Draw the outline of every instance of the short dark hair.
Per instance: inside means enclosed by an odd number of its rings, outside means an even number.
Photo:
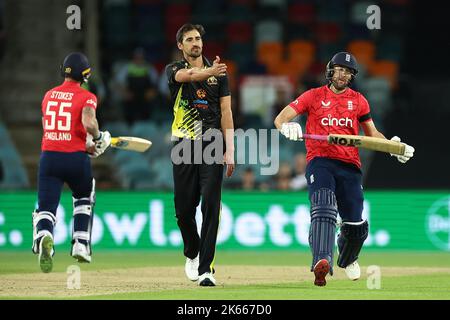
[[[182,43],[184,34],[192,30],[196,30],[199,32],[200,36],[203,36],[205,33],[204,27],[202,25],[198,24],[193,24],[187,23],[180,27],[176,34],[176,39],[177,43]]]

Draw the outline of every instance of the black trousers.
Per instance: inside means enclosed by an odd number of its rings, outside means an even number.
[[[193,163],[187,163],[173,164],[174,190],[174,198],[177,223],[181,232],[184,244],[184,255],[189,258],[194,259],[199,253],[199,275],[208,272],[213,272],[214,259],[221,207],[221,194],[224,166],[222,163],[207,164],[203,162],[201,164],[197,164]],[[196,209],[200,202],[201,198],[202,223],[200,235],[198,234],[196,220],[195,221]],[[185,139],[175,143],[191,143]],[[207,143],[203,141],[203,149],[206,147]],[[193,150],[192,155],[191,159],[193,159]]]

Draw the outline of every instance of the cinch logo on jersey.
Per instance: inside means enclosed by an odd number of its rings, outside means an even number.
[[[328,117],[324,118],[321,119],[321,124],[324,126],[335,126],[348,127],[352,127],[353,125],[353,120],[347,117],[343,118],[332,118],[330,114],[329,113]]]

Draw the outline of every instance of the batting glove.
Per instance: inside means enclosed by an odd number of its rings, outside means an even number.
[[[283,123],[280,131],[282,135],[291,140],[300,141],[302,141],[302,129],[299,123],[293,122],[289,122],[287,123]]]
[[[398,161],[402,163],[406,163],[409,159],[413,157],[415,149],[411,146],[407,145],[406,143],[402,143],[404,146],[405,144],[405,150],[403,155],[391,154],[391,156],[395,156],[398,160]],[[391,141],[401,142],[401,139],[397,136],[395,136],[391,138]]]
[[[93,157],[95,158],[104,153],[104,152],[109,146],[111,142],[111,136],[109,132],[110,131],[100,131],[100,136],[95,139],[92,140],[95,144],[95,152],[94,150]]]

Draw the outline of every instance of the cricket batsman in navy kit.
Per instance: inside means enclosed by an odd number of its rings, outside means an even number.
[[[306,140],[307,162],[306,174],[311,208],[311,222],[309,240],[313,258],[311,269],[315,276],[314,285],[325,286],[327,273],[333,274],[333,257],[337,217],[338,213],[342,220],[337,241],[339,255],[336,264],[343,269],[351,281],[360,278],[360,269],[357,259],[363,244],[368,235],[368,222],[362,219],[363,200],[361,164],[357,148],[329,144],[325,141]],[[384,135],[377,130],[371,117],[369,104],[362,94],[348,87],[358,73],[358,65],[353,55],[346,52],[339,52],[333,56],[326,67],[327,85],[306,91],[282,110],[275,120],[275,125],[285,137],[291,140],[302,140],[302,129],[299,123],[290,121],[298,115],[307,114],[306,132],[310,134],[327,135],[333,133],[339,134],[358,135],[361,126],[366,136],[386,139]],[[405,153],[401,155],[394,155],[401,163],[405,163],[414,155],[414,148],[405,143]],[[400,138],[396,136],[391,139],[400,142]]]
[[[95,181],[92,175],[90,157],[97,157],[103,153],[110,144],[111,137],[108,131],[100,132],[96,116],[97,99],[95,95],[80,87],[81,83],[88,80],[91,71],[88,59],[81,53],[72,53],[65,57],[61,70],[62,76],[66,79],[61,85],[50,90],[46,93],[42,102],[42,117],[43,133],[38,178],[38,207],[33,213],[33,239],[32,252],[39,255],[39,264],[42,271],[46,273],[52,271],[54,250],[53,231],[57,220],[56,212],[60,199],[63,184],[67,183],[72,192],[73,204],[73,222],[71,255],[80,262],[91,262],[91,245],[90,241],[93,218],[93,209],[95,202]],[[90,135],[92,140],[86,138]]]

